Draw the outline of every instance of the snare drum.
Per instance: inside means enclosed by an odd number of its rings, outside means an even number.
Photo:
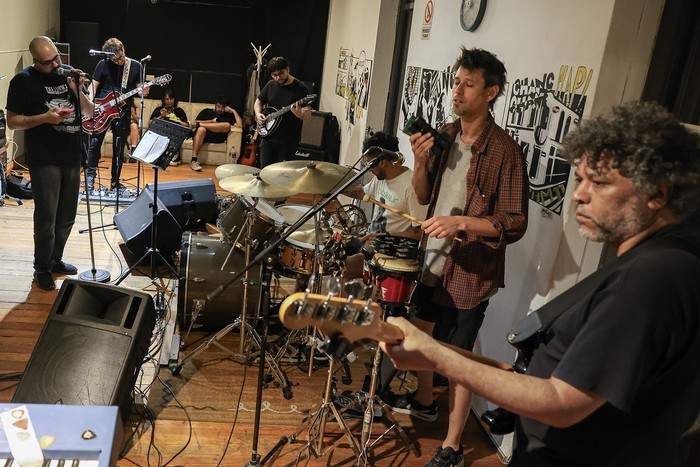
[[[243,281],[237,281],[229,286],[217,297],[211,301],[207,299],[207,295],[215,290],[220,285],[227,283],[230,278],[245,266],[245,254],[235,249],[225,261],[233,246],[219,238],[190,232],[186,232],[182,237],[182,246],[180,260],[178,295],[178,313],[181,329],[189,329],[190,324],[227,325],[240,316],[243,302]],[[248,275],[249,282],[247,301],[247,315],[252,316],[256,309],[260,293],[260,265],[250,268]]]
[[[416,259],[397,258],[376,252],[373,256],[369,263],[370,282],[375,283],[381,292],[379,301],[385,304],[407,304],[410,300],[412,294],[415,288],[422,269],[420,262]]]
[[[265,241],[271,237],[275,229],[281,228],[284,223],[284,218],[271,204],[259,198],[256,203],[252,198],[245,196],[240,196],[220,217],[217,224],[224,238],[231,243],[236,242],[236,248],[244,249],[247,230],[246,218],[248,212],[252,210],[252,222],[249,240],[253,250],[261,250]]]

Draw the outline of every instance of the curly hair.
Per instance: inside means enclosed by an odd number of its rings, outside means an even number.
[[[267,69],[268,73],[272,73],[283,70],[289,67],[288,61],[284,57],[278,56],[279,57],[274,57],[268,62]]]
[[[390,151],[399,151],[399,146],[398,139],[396,136],[380,131],[378,131],[373,133],[370,137],[366,138],[363,143],[363,152],[369,148],[375,146],[380,147],[386,149]]]
[[[573,165],[578,165],[584,156],[587,166],[593,169],[603,166],[618,169],[623,176],[631,179],[635,187],[644,193],[654,193],[657,183],[666,182],[672,187],[668,205],[675,214],[682,218],[688,217],[698,210],[700,191],[700,137],[684,127],[663,107],[657,103],[633,101],[614,107],[609,114],[598,116],[584,121],[579,128],[568,134],[562,142],[563,148],[560,154]]]

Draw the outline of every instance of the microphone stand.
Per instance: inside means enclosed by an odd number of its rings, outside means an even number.
[[[271,266],[269,259],[272,252],[276,251],[280,244],[301,226],[313,217],[347,188],[363,177],[365,173],[375,167],[382,160],[387,156],[383,154],[376,157],[361,170],[330,195],[316,204],[303,215],[299,220],[286,230],[268,246],[258,253],[256,257],[241,270],[225,283],[220,285],[206,296],[208,300],[212,300],[221,294],[225,289],[238,280],[256,263],[260,263],[266,274],[270,274]],[[286,444],[286,440],[280,440],[262,460],[257,452],[258,446],[262,400],[262,393],[267,335],[267,329],[269,318],[269,297],[262,296],[261,291],[262,321],[262,334],[259,363],[254,429],[251,460],[244,465],[248,467],[255,467],[262,466],[276,451]]]
[[[142,94],[140,100],[140,104],[138,124],[139,137],[139,141],[137,145],[139,144],[143,135],[143,115],[145,107],[145,96],[142,89]],[[137,197],[140,192],[141,161],[137,159],[137,171],[136,192]],[[140,62],[142,67],[140,79],[142,86],[146,81],[146,67],[147,59],[146,61],[142,59]],[[132,148],[132,154],[134,149]]]
[[[87,148],[81,133],[80,143],[81,141],[81,164],[83,171],[83,175],[85,186],[85,195],[87,215],[91,263],[92,268],[79,274],[79,280],[106,283],[110,281],[111,277],[110,273],[105,270],[97,269],[95,265],[95,261],[94,244],[92,228],[91,217],[90,194],[87,189]],[[76,119],[80,128],[79,130],[82,134],[82,120],[81,97],[80,95],[82,90],[79,82],[75,83],[78,91],[76,107]]]

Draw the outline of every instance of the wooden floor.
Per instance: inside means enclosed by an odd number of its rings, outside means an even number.
[[[39,290],[32,282],[33,260],[32,224],[33,202],[27,199],[21,207],[10,199],[0,210],[0,355],[0,376],[23,372],[58,293]],[[155,419],[154,423],[132,417],[127,427],[120,465],[185,465],[189,466],[242,465],[251,460],[254,434],[252,422],[237,425],[231,437],[232,423],[228,421],[188,421],[162,416]],[[405,452],[381,452],[381,446],[373,451],[374,456],[371,465],[423,465],[430,459],[446,430],[446,395],[443,389],[439,394],[441,409],[440,421],[430,424],[413,423],[407,416],[396,417],[423,454],[419,459]],[[119,244],[123,241],[117,229],[110,228],[93,232],[96,268],[110,271],[113,282],[128,266]],[[479,424],[471,417],[462,442],[466,448],[465,464],[476,466],[502,466],[494,449]],[[86,206],[80,204],[76,223],[64,256],[65,261],[74,264],[80,272],[91,270],[89,234],[78,232],[87,227]],[[268,415],[261,424],[258,440],[258,452],[264,456],[283,435],[292,434],[289,424],[278,425]],[[296,378],[299,389],[291,401],[302,411],[318,404],[323,395],[322,386],[312,387],[318,379]],[[320,458],[312,457],[307,465],[355,465],[357,459],[346,442],[340,444],[331,454]],[[214,178],[214,166],[204,166],[203,172],[195,173],[185,164],[159,173],[159,182],[198,178]],[[131,274],[120,284],[126,287],[152,292],[156,290],[147,275]],[[115,208],[92,205],[92,225],[111,224]],[[300,448],[285,447],[274,461],[274,465],[295,465]],[[0,381],[0,403],[12,400],[17,381]],[[137,164],[125,164],[123,178],[127,187],[136,182]],[[153,171],[142,169],[141,184],[153,182]],[[101,172],[104,184],[109,178],[108,163],[103,158]],[[161,377],[173,378],[165,366],[160,369]],[[279,390],[271,387],[265,390],[272,398]],[[246,384],[255,387],[255,377],[249,376]],[[329,422],[329,433],[337,429],[337,424]],[[57,284],[59,288],[65,276],[57,276]],[[301,393],[313,393],[313,398],[303,398]],[[209,371],[206,365],[197,362],[202,371]],[[175,281],[165,281],[171,290]],[[360,431],[352,433],[359,441]],[[301,466],[308,462],[302,458]],[[221,458],[228,444],[225,457]]]

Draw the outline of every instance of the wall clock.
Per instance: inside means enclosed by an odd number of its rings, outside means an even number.
[[[463,29],[470,32],[475,31],[479,26],[483,18],[486,8],[487,0],[462,0],[460,10],[460,21]]]

